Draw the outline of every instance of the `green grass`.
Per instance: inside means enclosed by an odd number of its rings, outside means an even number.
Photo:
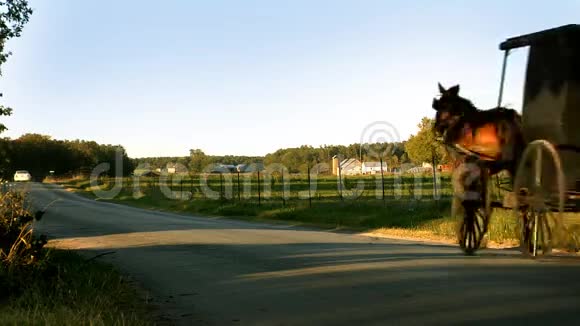
[[[390,235],[401,235],[456,242],[461,217],[451,217],[451,203],[452,189],[449,175],[443,175],[437,182],[439,186],[439,200],[433,199],[433,179],[428,175],[394,177],[384,176],[384,199],[380,175],[368,176],[346,177],[342,199],[339,193],[336,176],[320,176],[316,183],[316,191],[311,193],[310,198],[300,196],[308,193],[307,175],[293,175],[285,180],[289,183],[289,195],[284,199],[281,179],[272,185],[270,195],[265,194],[263,175],[260,181],[259,193],[257,175],[241,177],[239,189],[235,174],[230,184],[230,196],[226,196],[228,183],[214,175],[210,175],[205,183],[219,196],[211,200],[201,191],[199,176],[190,177],[178,182],[168,180],[164,187],[174,192],[169,195],[161,190],[159,180],[141,178],[136,191],[134,179],[124,178],[119,183],[122,187],[120,192],[110,199],[96,198],[94,190],[98,188],[106,190],[113,187],[113,179],[100,180],[98,187],[92,187],[88,180],[66,180],[59,183],[83,196],[154,210],[259,221],[331,228],[338,228],[370,232],[376,231]],[[494,208],[486,237],[488,241],[496,244],[517,245],[520,225],[510,209]],[[580,214],[564,214],[563,219],[565,227],[559,231],[570,235],[562,235],[564,246],[579,242],[580,236]],[[499,190],[492,182],[491,187],[492,200],[500,202],[507,191]],[[357,184],[364,185],[364,189],[355,196],[349,198]],[[503,182],[510,181],[504,178]]]
[[[163,187],[172,192],[172,196],[178,199],[186,198],[201,199],[224,197],[231,199],[242,199],[252,201],[257,201],[258,197],[269,199],[281,199],[285,193],[288,199],[307,198],[309,186],[307,175],[294,174],[287,177],[262,175],[258,178],[258,174],[240,174],[239,182],[236,174],[223,177],[211,174],[203,178],[199,175],[183,177],[173,176],[164,182],[157,178],[142,177],[138,179],[138,189],[145,193],[150,193]],[[359,199],[375,199],[383,197],[383,182],[384,184],[384,197],[394,199],[401,199],[410,197],[433,198],[433,177],[425,173],[418,175],[405,175],[401,176],[387,175],[382,180],[380,175],[356,176],[343,176],[343,182],[342,191],[338,186],[337,176],[321,176],[312,179],[311,183],[315,189],[311,192],[310,197],[318,199],[337,199],[355,196]],[[102,178],[97,181],[97,187],[91,187],[90,181],[86,179],[64,180],[67,187],[81,190],[93,190],[97,189],[110,190],[115,186],[115,179]],[[437,195],[445,197],[451,195],[450,177],[446,174],[436,180],[438,186]],[[119,183],[126,190],[133,189],[135,185],[135,178],[120,178]],[[286,185],[288,192],[283,192]],[[359,186],[362,190],[356,190]]]
[[[45,258],[36,265],[22,266],[8,271],[8,267],[0,267],[0,324],[5,325],[150,325],[150,311],[143,299],[130,283],[110,266],[94,261],[89,261],[70,251],[50,250]]]
[[[426,175],[418,181],[408,176],[400,179],[402,190],[396,198],[393,186],[397,180],[390,176],[386,176],[385,199],[382,199],[382,186],[377,198],[377,176],[354,177],[345,185],[352,188],[360,181],[372,189],[354,199],[350,199],[346,196],[341,200],[337,190],[336,177],[319,177],[316,193],[312,194],[311,205],[308,199],[299,199],[298,192],[308,189],[305,177],[294,177],[290,184],[290,198],[282,200],[282,189],[274,187],[270,198],[262,198],[258,202],[256,185],[251,184],[252,196],[237,198],[235,182],[231,199],[209,199],[199,194],[185,197],[181,200],[179,196],[181,189],[191,189],[198,181],[189,179],[170,187],[179,194],[173,198],[168,198],[152,180],[141,181],[139,185],[140,193],[136,197],[131,179],[124,179],[122,191],[116,196],[108,201],[148,209],[189,214],[198,214],[208,216],[218,216],[257,221],[263,221],[364,231],[375,230],[402,229],[424,234],[430,234],[437,238],[453,240],[457,237],[458,219],[451,217],[450,205],[450,182],[447,176],[441,180],[441,199],[436,201],[432,197],[432,179]],[[517,226],[509,210],[495,209],[492,217],[488,239],[495,242],[503,242],[514,239],[517,232]],[[64,186],[82,195],[95,198],[88,180],[63,181]],[[209,179],[208,184],[219,191],[220,186],[214,182],[219,179]],[[112,189],[112,180],[101,185],[105,189]],[[424,194],[417,199],[415,194]]]

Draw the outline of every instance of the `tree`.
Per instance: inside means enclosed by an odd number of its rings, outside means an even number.
[[[24,25],[29,21],[29,17],[32,13],[32,9],[28,6],[28,2],[25,0],[6,0],[4,1],[0,1],[0,65],[4,64],[12,53],[4,51],[6,43],[10,38],[20,37]],[[10,116],[12,113],[12,108],[0,105],[0,116]],[[0,134],[7,129],[4,124],[0,123]],[[0,67],[0,76],[2,75],[2,71]]]
[[[189,167],[191,171],[191,172],[196,173],[202,172],[207,165],[210,164],[210,160],[208,156],[200,149],[191,149],[190,152],[190,160]]]
[[[4,165],[0,165],[0,177],[7,178],[18,169],[29,170],[35,179],[41,180],[51,171],[58,175],[69,173],[86,172],[94,168],[99,164],[104,163],[110,164],[110,168],[106,173],[110,176],[117,176],[117,166],[123,175],[128,175],[134,168],[134,161],[129,159],[124,148],[119,145],[108,145],[98,144],[93,141],[84,141],[80,140],[68,141],[56,140],[49,136],[29,133],[14,140],[7,139],[0,139],[0,155],[9,159]]]
[[[394,155],[393,154],[389,161],[391,168],[395,168],[399,167],[399,160],[398,156]]]
[[[432,128],[434,120],[426,117],[424,117],[418,125],[419,130],[417,134],[411,136],[405,145],[406,152],[410,160],[414,163],[419,164],[425,162],[431,162],[434,156],[436,161],[439,162],[446,159],[446,152],[442,145],[436,141]]]

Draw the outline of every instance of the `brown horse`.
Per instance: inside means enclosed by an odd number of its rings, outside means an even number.
[[[459,244],[467,254],[471,254],[478,249],[487,231],[491,213],[491,202],[490,193],[487,188],[489,176],[496,174],[503,170],[509,171],[512,187],[515,179],[516,170],[526,145],[522,131],[521,117],[515,110],[499,107],[488,110],[479,110],[468,100],[459,96],[459,85],[446,89],[439,84],[440,97],[433,100],[432,107],[437,111],[433,130],[447,147],[449,156],[454,160],[452,214],[456,215],[462,209],[463,217],[458,234]],[[531,227],[527,227],[523,237],[529,240]],[[524,214],[524,224],[528,225],[527,219]]]
[[[468,100],[459,95],[459,84],[446,89],[439,84],[440,97],[433,99],[432,106],[437,112],[435,120],[434,131],[450,149],[450,156],[455,158],[456,162],[462,160],[458,157],[470,157],[482,163],[484,167],[488,169],[489,175],[493,175],[503,170],[508,170],[513,180],[519,159],[525,147],[525,143],[522,131],[520,114],[516,110],[500,107],[487,110],[479,110]]]

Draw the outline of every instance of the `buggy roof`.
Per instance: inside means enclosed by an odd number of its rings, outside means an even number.
[[[500,50],[506,50],[533,45],[553,40],[565,35],[565,37],[575,37],[580,38],[580,24],[570,24],[554,28],[510,38],[503,42],[499,46]]]

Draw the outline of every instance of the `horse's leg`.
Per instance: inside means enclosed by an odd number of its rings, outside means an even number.
[[[512,187],[515,179],[520,159],[525,147],[525,143],[521,128],[521,124],[514,118],[508,121],[501,121],[498,125],[498,129],[497,136],[500,143],[501,151],[501,157],[500,159],[503,163],[501,169],[507,170],[510,175]]]

